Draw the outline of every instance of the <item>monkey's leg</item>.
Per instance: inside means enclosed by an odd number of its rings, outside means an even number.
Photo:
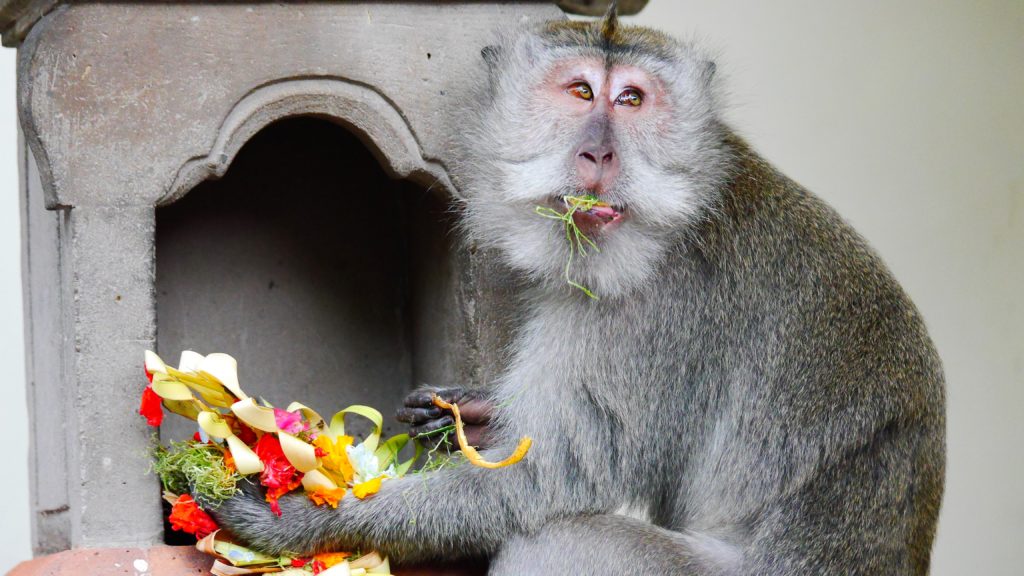
[[[561,519],[547,524],[536,534],[517,536],[505,543],[491,563],[490,576],[548,576],[558,574],[596,575],[612,574],[637,574],[695,576],[726,574],[738,563],[740,553],[727,544],[709,539],[670,531],[640,520],[618,515],[594,515]]]
[[[922,429],[901,429],[895,423],[878,431],[868,444],[854,450],[810,478],[808,482],[768,509],[754,529],[752,544],[744,560],[744,573],[791,575],[817,574],[922,576],[928,573],[931,545],[940,501],[942,480],[939,437]]]

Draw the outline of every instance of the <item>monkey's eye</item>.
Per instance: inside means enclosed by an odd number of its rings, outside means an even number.
[[[591,88],[586,82],[576,82],[570,86],[567,90],[568,93],[576,97],[590,102],[593,98],[593,93]]]
[[[634,88],[627,88],[616,98],[615,103],[618,105],[626,105],[634,107],[637,107],[641,105],[643,100],[643,96],[641,92]]]

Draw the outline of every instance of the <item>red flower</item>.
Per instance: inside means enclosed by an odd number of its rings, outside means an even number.
[[[153,390],[151,386],[147,386],[143,393],[139,410],[139,414],[145,417],[148,425],[156,427],[161,424],[163,419],[162,400]]]
[[[265,499],[270,505],[271,510],[278,516],[283,516],[278,501],[280,497],[300,487],[303,475],[299,473],[293,480],[286,485],[274,488],[268,488],[266,494]]]
[[[262,484],[269,488],[279,488],[289,484],[296,471],[283,452],[278,438],[271,434],[264,434],[255,445],[255,452],[265,466],[260,478]]]
[[[278,502],[280,497],[297,488],[301,483],[302,477],[290,463],[281,448],[278,438],[271,434],[264,434],[255,445],[254,451],[264,464],[264,469],[260,476],[261,483],[268,488],[266,495],[266,500],[271,506],[272,511],[280,517],[281,512]]]
[[[293,558],[291,561],[291,567],[301,568],[305,566],[309,561],[308,559],[300,558]]]
[[[313,574],[318,574],[322,572],[327,568],[325,564],[320,560],[312,560],[311,567]]]
[[[180,495],[173,505],[169,520],[173,530],[194,534],[199,540],[220,528],[213,519],[199,507],[189,494]]]

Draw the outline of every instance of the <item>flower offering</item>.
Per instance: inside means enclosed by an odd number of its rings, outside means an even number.
[[[191,351],[183,352],[177,369],[169,366],[154,352],[145,352],[145,370],[149,383],[143,392],[139,412],[151,426],[160,426],[166,410],[196,421],[198,430],[192,441],[172,443],[170,448],[157,447],[153,469],[160,476],[167,501],[173,505],[169,519],[172,529],[196,535],[199,549],[217,558],[211,572],[218,576],[256,573],[313,574],[336,576],[390,573],[388,561],[373,552],[359,556],[344,551],[307,558],[270,557],[233,542],[201,507],[201,503],[214,505],[235,495],[238,481],[259,482],[266,490],[266,499],[272,510],[280,516],[279,497],[299,489],[317,505],[336,507],[347,494],[362,500],[378,492],[384,481],[404,475],[422,452],[418,445],[414,457],[400,462],[397,455],[411,440],[406,433],[382,440],[383,416],[375,409],[360,405],[350,406],[327,419],[297,401],[282,409],[248,396],[239,386],[236,359],[226,354],[215,353],[204,356]],[[366,418],[374,425],[371,433],[359,442],[345,432],[345,419],[348,414]]]

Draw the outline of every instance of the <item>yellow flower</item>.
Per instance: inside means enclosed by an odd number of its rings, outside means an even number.
[[[313,445],[321,450],[323,454],[320,458],[322,467],[341,476],[345,483],[351,482],[354,476],[354,470],[348,458],[345,448],[353,443],[353,437],[345,435],[339,436],[336,440],[332,440],[328,434],[322,434],[313,439]]]
[[[381,476],[353,486],[353,494],[360,499],[365,499],[366,497],[376,493],[380,490],[381,484],[384,477]]]

